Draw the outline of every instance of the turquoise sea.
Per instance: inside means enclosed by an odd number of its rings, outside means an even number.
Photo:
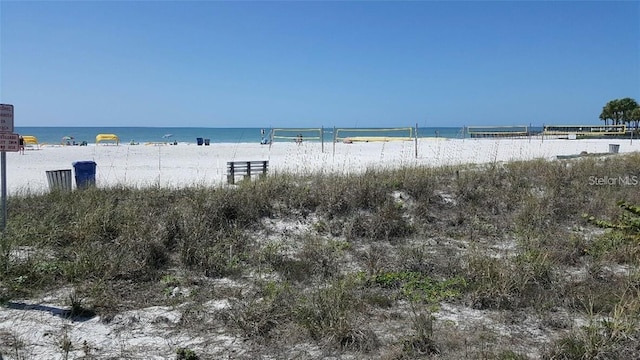
[[[272,128],[203,128],[181,127],[14,127],[17,134],[35,136],[40,144],[59,144],[67,141],[79,143],[85,141],[90,144],[96,142],[96,134],[114,134],[118,136],[121,143],[129,143],[133,141],[138,143],[159,142],[197,143],[197,138],[208,139],[212,143],[243,143],[260,142],[263,137],[262,133],[264,129],[264,137],[268,138]],[[300,133],[306,141],[321,141],[321,135],[325,142],[331,142],[334,137],[334,128],[319,128],[315,130],[275,129],[274,142],[291,141]],[[362,129],[351,131],[341,129],[337,131],[338,137],[371,136],[408,137],[410,133],[407,127],[403,130],[396,130],[374,129],[376,131],[366,131]],[[464,134],[464,127],[426,127],[418,129],[418,137],[429,137],[462,138]]]

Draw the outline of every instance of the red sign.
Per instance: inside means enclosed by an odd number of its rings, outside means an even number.
[[[14,109],[13,105],[7,104],[0,104],[0,133],[13,133],[14,129]]]
[[[0,151],[18,152],[19,150],[19,135],[17,134],[0,133]]]

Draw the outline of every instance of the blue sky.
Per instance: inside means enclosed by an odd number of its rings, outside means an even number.
[[[0,100],[15,106],[15,126],[302,127],[336,126],[353,127],[423,126],[582,124],[599,123],[598,116],[604,103],[614,98],[631,97],[640,101],[640,2],[550,1],[481,1],[453,2],[419,1],[252,1],[238,2],[210,1],[0,1]]]

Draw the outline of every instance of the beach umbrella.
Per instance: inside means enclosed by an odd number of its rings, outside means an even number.
[[[72,140],[75,138],[72,136],[63,136],[62,139],[63,141]]]

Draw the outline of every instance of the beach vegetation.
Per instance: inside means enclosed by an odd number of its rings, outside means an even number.
[[[177,349],[176,350],[176,360],[197,360],[201,358],[196,354],[196,352],[188,348],[181,347]]]
[[[440,354],[440,350],[435,342],[433,338],[434,326],[435,318],[430,311],[421,311],[420,309],[412,308],[411,319],[411,323],[414,334],[403,341],[403,355],[407,355],[411,358],[435,355]]]
[[[153,323],[181,336],[192,336],[193,342],[173,344],[170,356],[186,359],[219,357],[206,342],[221,334],[233,339],[224,346],[237,346],[239,357],[401,359],[438,357],[444,359],[567,359],[638,358],[640,291],[639,193],[634,185],[598,186],[589,181],[593,177],[622,177],[638,173],[640,154],[555,161],[539,160],[492,164],[369,170],[360,174],[339,175],[330,173],[299,175],[273,173],[263,179],[216,187],[195,186],[175,189],[126,187],[90,188],[80,191],[12,195],[8,200],[9,221],[0,238],[0,299],[3,305],[16,307],[27,299],[56,296],[71,320],[100,317],[104,324],[122,324],[121,313],[164,306],[179,314],[178,320],[155,319]],[[60,350],[71,356],[81,345],[61,340]],[[14,338],[12,348],[0,347],[0,353],[26,352]],[[88,343],[92,356],[99,357],[99,348]]]

